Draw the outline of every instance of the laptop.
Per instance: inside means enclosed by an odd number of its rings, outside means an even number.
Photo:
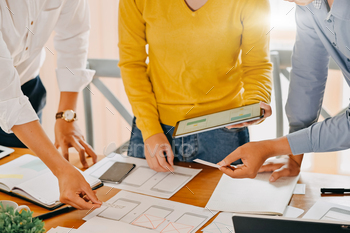
[[[281,217],[269,216],[246,215],[235,215],[231,218],[233,219],[234,231],[236,233],[350,233],[350,218],[348,223],[344,223],[336,222],[320,220],[293,219]]]

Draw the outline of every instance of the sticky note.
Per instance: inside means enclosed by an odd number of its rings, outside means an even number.
[[[0,179],[5,178],[9,178],[22,179],[23,177],[23,175],[19,174],[0,174]]]

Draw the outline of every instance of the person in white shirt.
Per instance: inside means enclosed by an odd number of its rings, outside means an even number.
[[[45,164],[50,168],[59,181],[61,201],[80,209],[90,209],[94,207],[99,207],[101,203],[82,176],[68,161],[68,147],[74,147],[78,150],[83,167],[88,167],[85,157],[85,152],[92,157],[94,162],[98,161],[94,151],[85,141],[77,125],[74,121],[76,116],[75,112],[78,94],[92,79],[94,72],[86,69],[86,64],[90,24],[88,0],[0,0],[0,126],[2,130],[0,134],[0,145],[11,146],[26,146],[42,159]],[[45,53],[52,55],[53,49],[45,48],[45,44],[54,30],[56,34],[54,39],[55,49],[57,53],[57,66],[56,73],[58,85],[61,92],[60,102],[56,116],[55,135],[56,140],[54,146],[42,129],[38,120],[45,102],[46,93],[38,75],[41,66],[45,58]],[[57,151],[60,146],[65,159]]]

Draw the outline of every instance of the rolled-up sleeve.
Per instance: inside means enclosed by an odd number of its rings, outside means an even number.
[[[14,67],[10,52],[9,51],[6,44],[3,39],[1,30],[0,32],[0,96],[0,125],[1,129],[7,133],[12,133],[12,127],[15,125],[19,125],[27,123],[33,121],[38,120],[37,114],[32,107],[27,97],[22,94],[20,80],[18,73]]]
[[[54,40],[55,48],[57,52],[57,65],[56,74],[59,88],[61,92],[79,92],[90,83],[95,72],[86,68],[86,64],[88,49],[88,43],[90,27],[90,21],[88,1],[86,0],[67,0],[63,7],[56,26],[55,29],[56,34]]]
[[[315,135],[316,132],[312,133],[313,127],[305,129],[315,123],[318,119],[322,105],[324,92],[328,73],[329,54],[320,39],[313,27],[312,22],[309,17],[314,17],[302,7],[297,6],[296,11],[297,34],[292,57],[292,69],[290,79],[289,93],[286,108],[286,113],[289,121],[290,131],[291,134],[287,136],[294,155],[295,154],[306,153],[318,149],[314,147],[317,143],[315,143],[316,138]],[[309,136],[313,134],[313,138]]]

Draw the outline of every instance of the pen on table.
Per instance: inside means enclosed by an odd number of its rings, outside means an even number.
[[[41,220],[44,220],[58,215],[69,212],[73,210],[75,210],[75,208],[71,206],[67,206],[67,207],[60,208],[60,209],[49,212],[35,217],[33,218],[37,218]]]
[[[322,194],[326,193],[339,194],[350,193],[350,189],[338,188],[321,188],[321,192]]]

